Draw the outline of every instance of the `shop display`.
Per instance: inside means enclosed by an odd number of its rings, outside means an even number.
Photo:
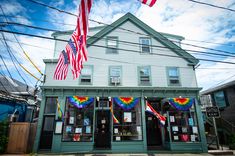
[[[172,137],[172,141],[183,142],[190,142],[199,141],[198,138],[198,128],[195,121],[192,119],[194,119],[193,117],[194,113],[193,112],[185,111],[170,111],[168,112],[170,120],[169,126],[171,127],[170,132]]]
[[[68,141],[85,142],[89,142],[93,140],[92,133],[93,125],[92,120],[93,122],[93,116],[94,106],[92,102],[92,98],[85,97],[71,96],[73,97],[68,97],[65,109],[64,132],[63,130],[62,142],[63,141]],[[77,101],[77,106],[76,104],[75,104]],[[90,101],[91,103],[87,102]],[[78,103],[78,102],[82,102],[80,103]]]

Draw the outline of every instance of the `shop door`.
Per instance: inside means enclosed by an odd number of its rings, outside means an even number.
[[[39,149],[42,150],[50,150],[52,145],[53,134],[54,130],[54,124],[55,116],[44,116],[43,123],[42,132],[41,130],[40,144]]]
[[[146,122],[147,138],[147,143],[148,147],[160,146],[162,145],[162,141],[160,125],[159,120],[153,115],[149,113],[146,113]]]
[[[96,123],[95,140],[95,148],[98,149],[106,149],[111,148],[111,139],[110,122],[110,110],[97,110],[96,113]]]

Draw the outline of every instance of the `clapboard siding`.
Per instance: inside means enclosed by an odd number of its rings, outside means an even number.
[[[99,40],[93,45],[88,47],[88,54],[89,52],[88,62],[85,62],[84,65],[93,65],[93,82],[92,86],[108,86],[108,82],[109,66],[122,66],[122,86],[127,86],[134,87],[138,86],[138,74],[137,70],[138,66],[151,66],[151,70],[152,86],[161,87],[168,87],[166,71],[166,67],[170,66],[179,67],[181,84],[182,87],[197,87],[195,72],[192,67],[188,66],[188,62],[184,59],[179,57],[175,57],[161,56],[159,55],[164,55],[179,56],[170,49],[165,48],[153,47],[152,52],[157,55],[149,54],[141,54],[139,45],[132,45],[120,42],[119,43],[118,48],[122,49],[133,50],[132,52],[123,50],[118,50],[118,54],[106,54],[106,49],[101,47],[97,47],[94,45],[99,45],[106,46],[105,36]],[[56,63],[50,63],[46,60],[46,79],[45,86],[79,86],[79,80],[73,80],[72,78],[71,71],[69,71],[68,78],[64,81],[57,81],[53,80],[53,74],[55,67]],[[132,42],[139,43],[139,37],[146,37],[146,35],[141,35],[125,31],[120,29],[116,29],[106,36],[118,36],[119,41],[127,41]],[[146,34],[143,30],[139,28],[132,23],[128,21],[121,25],[122,28],[126,28],[142,34]],[[58,53],[65,48],[66,42],[56,41],[55,48],[55,53],[54,58],[58,58]],[[151,38],[152,45],[165,47],[155,39]],[[62,39],[68,39],[70,35],[66,35],[62,36],[57,36],[57,38]],[[90,57],[100,58],[102,59],[95,59]],[[109,60],[116,60],[114,61],[107,61]],[[129,62],[127,63],[121,63],[123,62]]]

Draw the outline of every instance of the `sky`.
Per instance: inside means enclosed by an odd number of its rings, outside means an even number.
[[[231,62],[235,63],[235,12],[220,9],[191,2],[187,0],[158,0],[155,5],[151,8],[138,2],[138,0],[94,0],[90,15],[90,19],[103,22],[103,23],[110,24],[128,12],[131,13],[157,31],[183,36],[185,39],[182,43],[182,48],[187,49],[222,54],[226,54],[221,52],[185,45],[190,44],[230,52],[229,56],[209,55],[194,53],[190,53],[197,58],[203,58]],[[5,19],[1,10],[0,16],[0,29],[9,30],[25,33],[46,36],[50,37],[53,32],[27,28],[18,26],[9,26],[3,24],[7,17],[8,22],[13,22],[57,30],[71,30],[75,29],[76,17],[53,10],[33,3],[27,0],[1,0],[0,4],[6,17]],[[200,61],[196,71],[198,86],[205,90],[230,81],[235,80],[235,64],[229,64]],[[24,50],[43,73],[45,66],[42,59],[49,58],[53,58],[54,41],[21,35],[16,36]],[[7,43],[19,62],[37,77],[40,78],[40,73],[26,59],[21,49],[17,43],[13,35],[8,33],[4,33]],[[12,62],[10,57],[5,48],[1,48],[0,53],[12,76],[18,80],[24,82],[32,86],[39,85],[35,79],[18,67],[18,69],[23,78],[20,77]],[[41,2],[72,13],[77,14],[77,10],[80,0],[39,0]],[[228,8],[235,9],[235,0],[207,0],[206,2],[212,4]],[[9,75],[1,59],[0,60],[0,75]],[[89,27],[100,26],[100,24],[89,21]],[[4,47],[3,37],[1,33],[1,39],[0,46]]]

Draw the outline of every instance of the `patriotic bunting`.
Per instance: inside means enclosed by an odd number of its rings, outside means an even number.
[[[134,106],[135,108],[135,105],[139,103],[139,98],[129,97],[115,97],[113,98],[116,103],[122,108],[125,110],[129,110],[133,108]]]
[[[169,103],[178,110],[180,110],[184,111],[189,110],[192,106],[194,102],[194,99],[192,98],[169,98]]]
[[[138,0],[144,4],[149,5],[147,6],[152,7],[155,3],[157,0]]]
[[[94,101],[94,98],[90,97],[83,97],[75,96],[72,96],[68,97],[68,102],[74,106],[78,108],[83,108],[90,104]]]
[[[154,115],[155,116],[159,119],[161,124],[164,125],[165,125],[166,117],[162,115],[153,109],[153,108],[148,102],[147,100],[146,102],[146,111]]]
[[[70,63],[73,76],[73,80],[74,79],[78,78],[82,69],[83,65],[82,65],[84,61],[87,61],[87,56],[86,41],[88,29],[88,15],[89,15],[93,0],[81,0],[81,2],[79,8],[79,14],[77,20],[77,26],[75,30],[72,35],[71,39],[68,42],[65,48],[65,51],[61,52],[64,54],[59,56],[61,57],[66,53],[67,55],[62,58],[59,58],[54,74],[54,79],[58,80],[62,80],[66,79],[68,71],[68,63],[69,65]],[[64,62],[64,65],[61,63]]]

